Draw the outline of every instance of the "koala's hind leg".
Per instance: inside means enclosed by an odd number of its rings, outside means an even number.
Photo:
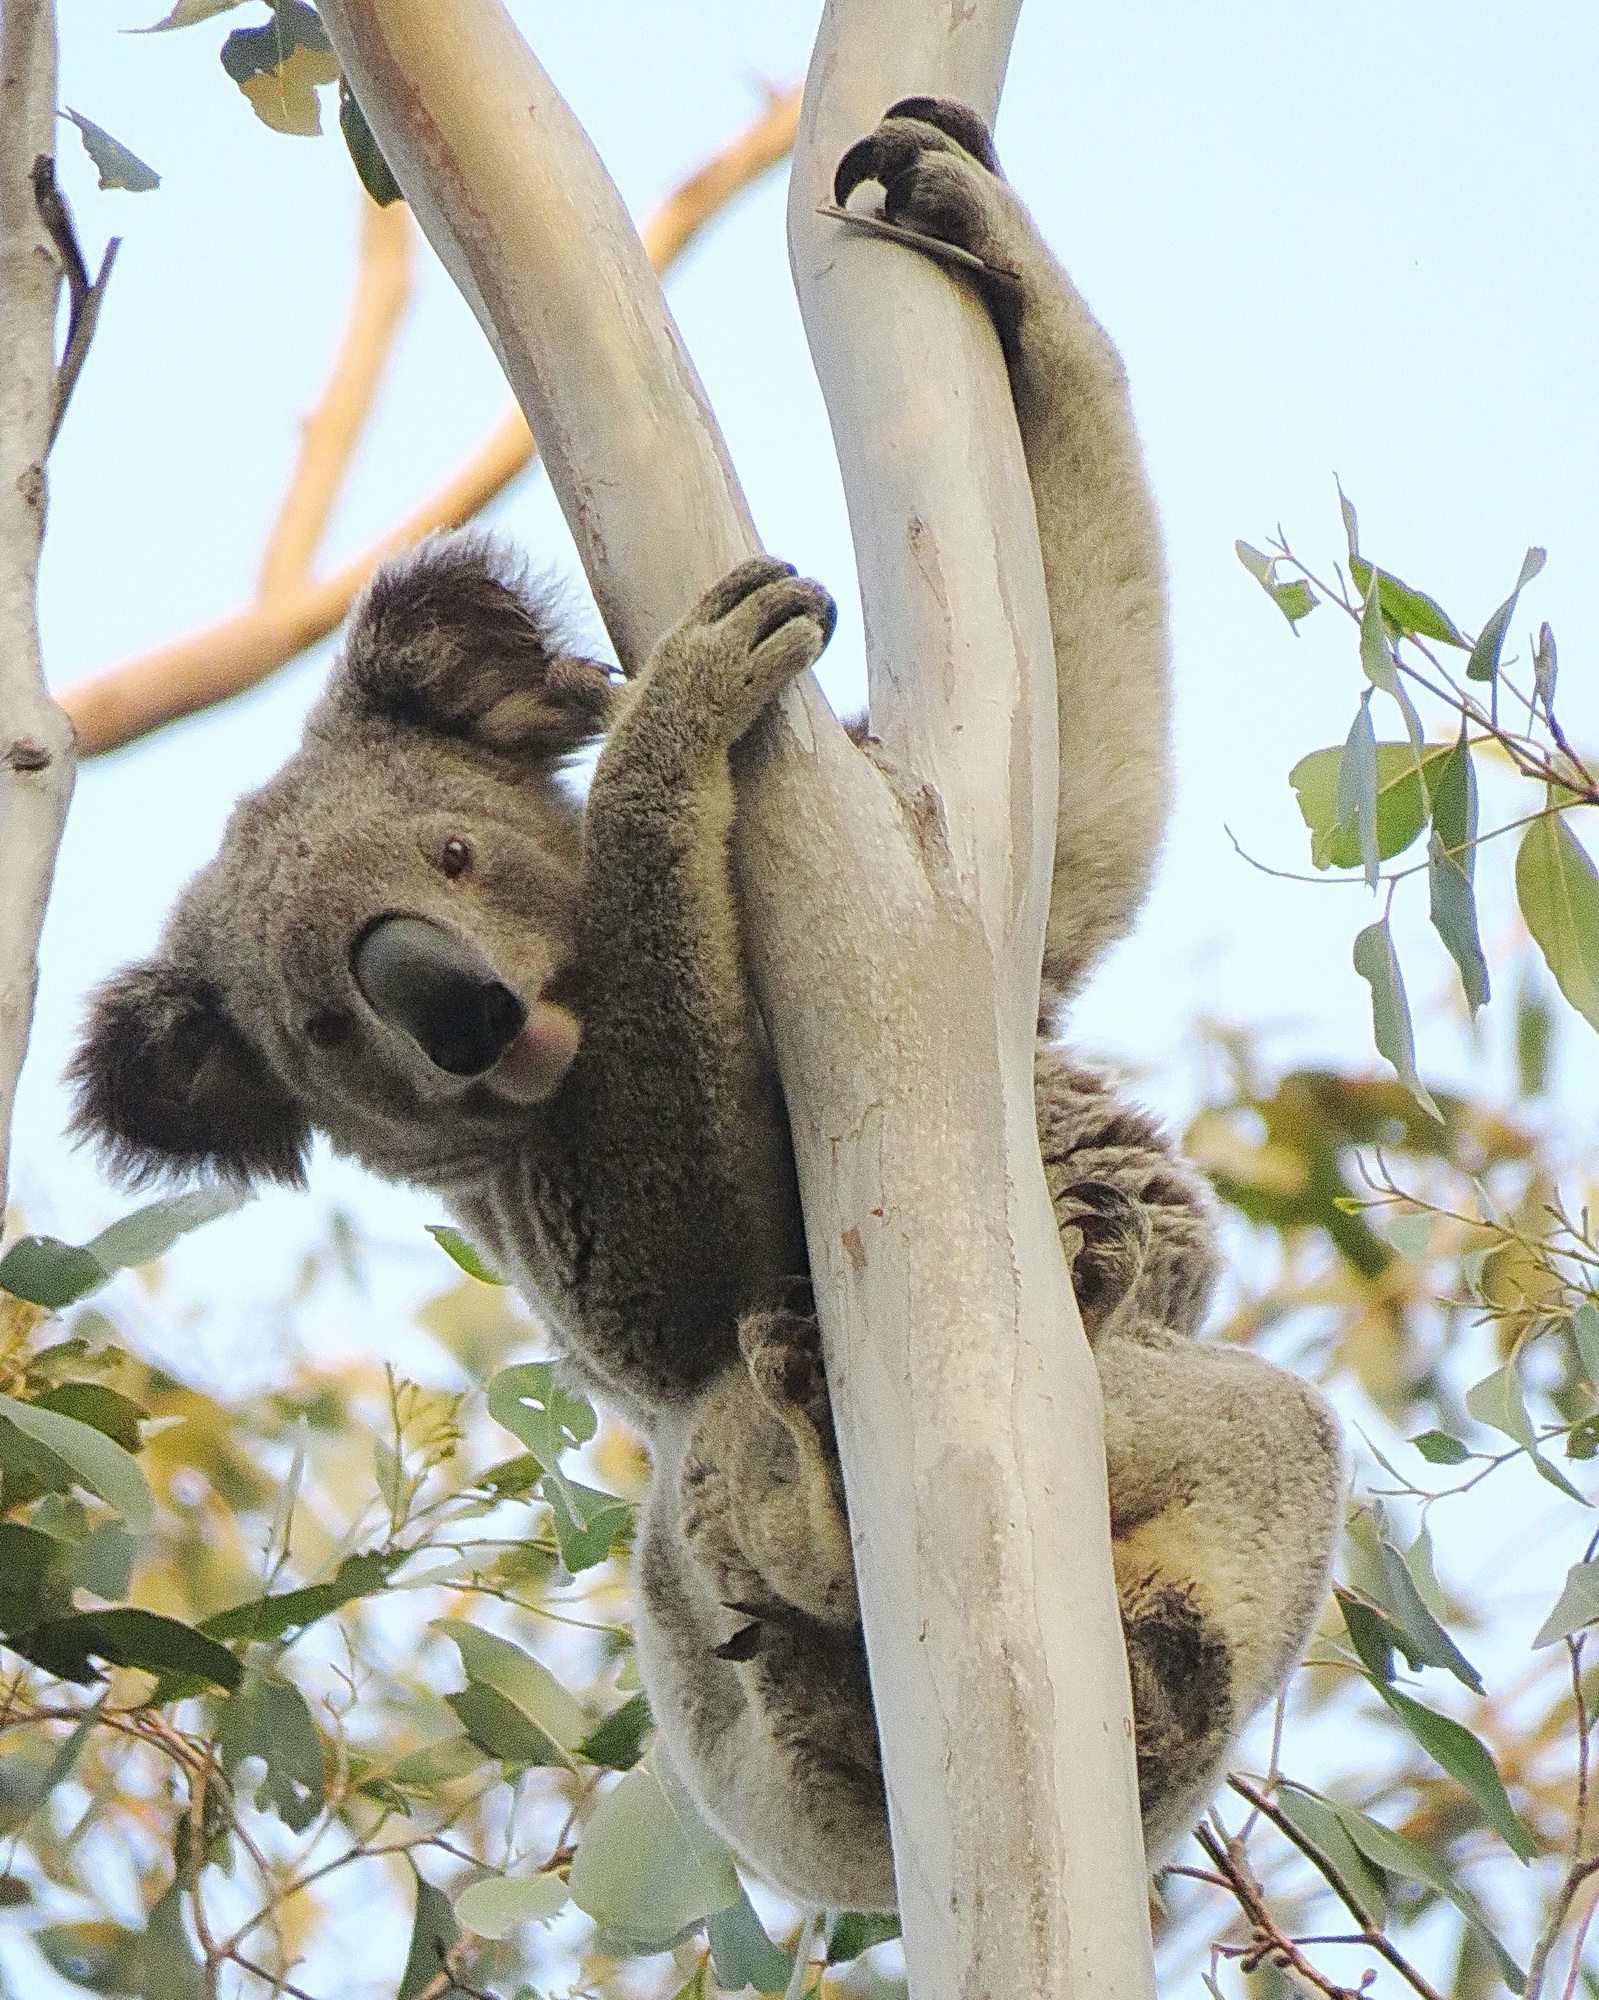
[[[903,99],[839,164],[834,193],[842,205],[863,181],[884,187],[883,217],[922,238],[947,243],[968,258],[949,267],[983,297],[1004,348],[1038,523],[1059,680],[1060,798],[1054,876],[1057,888],[1046,936],[1044,978],[1057,997],[1074,991],[1099,952],[1126,931],[1149,883],[1169,801],[1166,584],[1158,520],[1147,482],[1120,358],[1000,173],[986,127],[972,110],[946,99]]]
[[[730,1366],[702,1397],[682,1460],[679,1486],[684,1536],[722,1604],[756,1624],[769,1611],[798,1610],[826,1625],[851,1625],[858,1617],[849,1528],[815,1317],[778,1309],[746,1314],[739,1324],[740,1365]],[[755,1647],[754,1634],[733,1643]]]
[[[1342,1514],[1342,1454],[1336,1422],[1314,1387],[1250,1354],[1214,1345],[1111,1334],[1094,1349],[1103,1391],[1114,1556],[1132,1677],[1146,1846],[1153,1864],[1188,1825],[1221,1775],[1233,1738],[1254,1711],[1274,1695],[1300,1656],[1325,1598],[1332,1553]]]

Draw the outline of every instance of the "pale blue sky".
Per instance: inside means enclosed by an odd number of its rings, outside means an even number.
[[[1084,1042],[1162,1070],[1151,1092],[1177,1109],[1196,1013],[1283,1024],[1281,1051],[1358,1058],[1369,1046],[1366,996],[1347,954],[1368,907],[1362,893],[1269,881],[1234,856],[1223,822],[1260,858],[1303,869],[1307,848],[1284,774],[1304,751],[1343,739],[1358,691],[1355,661],[1338,614],[1319,613],[1297,643],[1233,558],[1236,534],[1261,543],[1277,522],[1327,562],[1341,553],[1333,474],[1359,504],[1367,550],[1476,627],[1510,586],[1527,543],[1547,543],[1551,560],[1523,609],[1556,624],[1570,727],[1596,740],[1590,576],[1597,535],[1595,106],[1599,17],[1590,5],[1177,5],[1158,0],[1098,9],[1029,0],[999,129],[1006,164],[1126,357],[1170,545],[1178,696],[1178,798],[1166,863],[1140,932],[1108,965],[1078,1013]],[[223,34],[258,17],[253,6],[176,35],[128,38],[161,1],[108,0],[65,10],[61,99],[116,133],[164,174],[154,195],[99,194],[71,129],[62,127],[62,169],[91,258],[110,231],[126,238],[98,339],[54,460],[43,629],[58,684],[212,619],[248,596],[265,529],[343,316],[356,220],[355,188],[337,136],[306,142],[266,132],[215,63]],[[117,963],[148,950],[180,883],[212,850],[230,800],[281,762],[327,667],[328,648],[256,694],[84,770],[62,858],[16,1145],[17,1192],[36,1222],[78,1236],[120,1207],[63,1139],[59,1073],[87,986]],[[842,501],[785,271],[780,175],[722,220],[676,271],[669,290],[770,546],[826,580],[845,606],[827,677],[841,701],[859,701],[860,635]],[[639,213],[750,118],[761,78],[785,83],[801,73],[818,7],[795,0],[705,0],[686,10],[635,0],[526,0],[514,9]],[[479,332],[430,261],[372,441],[336,522],[334,553],[353,548],[456,463],[497,415],[505,393]],[[277,1195],[193,1249],[196,1282],[242,1304],[268,1290],[323,1206]],[[574,579],[577,564],[537,474],[495,509],[497,522]],[[1402,933],[1417,1006],[1448,986],[1415,891]],[[325,1161],[313,1186],[407,1232],[420,1208],[367,1201],[352,1171]],[[1482,863],[1484,926],[1491,945],[1514,931],[1503,848]],[[1462,1044],[1433,1036],[1434,1073],[1462,1061]],[[1588,1057],[1589,1031],[1573,1021],[1567,1051]],[[1572,1068],[1591,1103],[1594,1063]]]

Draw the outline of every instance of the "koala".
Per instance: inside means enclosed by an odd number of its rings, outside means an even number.
[[[377,575],[352,618],[342,658],[290,764],[234,811],[217,858],[186,889],[155,955],[101,988],[74,1066],[78,1123],[126,1181],[200,1172],[298,1184],[313,1127],[377,1173],[430,1188],[551,1329],[575,1378],[643,1432],[654,1468],[636,1546],[637,1648],[653,1714],[691,1791],[748,1864],[806,1906],[891,1909],[894,1872],[841,1475],[821,1359],[785,1108],[747,974],[727,847],[737,799],[730,754],[764,708],[827,644],[835,614],[825,590],[764,557],[735,568],[660,643],[631,688],[567,648],[549,605],[496,543],[461,535],[433,541]],[[1217,1268],[1210,1196],[1152,1121],[1061,1048],[1041,1042],[1035,1085],[1043,1160],[1103,1393],[1115,1564],[1130,1664],[1146,1847],[1154,1863],[1198,1813],[1244,1720],[1281,1686],[1324,1597],[1342,1485],[1339,1435],[1316,1391],[1255,1357],[1195,1341]],[[1001,176],[986,127],[964,106],[919,97],[898,104],[838,168],[837,199],[877,181],[888,225],[977,289],[1003,344],[1034,496],[1060,680],[1062,786],[1042,1004],[1055,1009],[1132,922],[1156,858],[1165,813],[1167,680],[1162,552],[1118,357]],[[573,753],[604,738],[585,804],[561,780]]]

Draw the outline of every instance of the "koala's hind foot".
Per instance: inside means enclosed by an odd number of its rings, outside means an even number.
[[[739,1325],[740,1366],[729,1367],[703,1398],[683,1459],[680,1485],[683,1532],[723,1605],[753,1623],[796,1609],[827,1625],[853,1625],[858,1615],[847,1515],[815,1317],[777,1309],[746,1314]],[[747,1625],[732,1640],[751,1654],[760,1641]]]
[[[988,130],[976,113],[954,100],[912,96],[893,105],[875,131],[848,150],[835,172],[834,197],[842,208],[859,185],[874,180],[884,189],[883,220],[925,254],[945,257],[970,278],[989,309],[1008,355],[1014,351],[1027,292],[1026,253],[1034,235],[1004,181]]]

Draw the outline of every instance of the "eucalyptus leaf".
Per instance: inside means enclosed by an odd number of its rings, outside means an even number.
[[[341,77],[339,91],[339,124],[347,148],[360,180],[370,198],[380,207],[386,207],[404,199],[404,195],[378,145],[367,120],[346,80]]]
[[[530,1724],[551,1755],[537,1759],[571,1765],[573,1753],[588,1733],[588,1724],[581,1707],[546,1667],[511,1642],[460,1620],[449,1618],[436,1621],[433,1627],[456,1644],[469,1682],[489,1688],[507,1702]]]
[[[1467,677],[1475,681],[1492,681],[1497,672],[1505,638],[1522,589],[1541,572],[1546,560],[1546,552],[1541,548],[1531,547],[1526,552],[1515,588],[1507,600],[1499,606],[1484,626],[1471,651],[1466,670]]]
[[[657,1949],[679,1936],[687,1927],[737,1903],[743,1894],[726,1844],[702,1821],[659,1739],[649,1758],[629,1772],[601,1801],[589,1823],[570,1870],[571,1896],[607,1933],[642,1950]]]
[[[322,1740],[305,1698],[293,1684],[250,1671],[223,1708],[217,1739],[223,1771],[262,1810],[273,1810],[292,1831],[303,1833],[321,1811],[325,1796]],[[264,1761],[264,1775],[256,1786],[245,1788],[237,1776],[240,1763],[251,1757]]]
[[[204,1620],[199,1629],[215,1639],[273,1640],[306,1627],[351,1602],[383,1590],[391,1574],[408,1559],[408,1552],[396,1550],[346,1557],[330,1581],[296,1590],[250,1599]]]
[[[1467,1462],[1472,1455],[1468,1447],[1459,1439],[1446,1432],[1434,1429],[1413,1437],[1410,1441],[1428,1463],[1443,1465],[1457,1465]]]
[[[438,1994],[440,1977],[447,1958],[459,1941],[460,1933],[450,1901],[445,1894],[416,1873],[416,1897],[412,1934],[405,1968],[395,2000],[419,2000],[423,1994]]]
[[[1380,609],[1387,622],[1401,633],[1435,640],[1463,650],[1467,649],[1470,643],[1438,603],[1425,593],[1416,590],[1388,572],[1377,570]],[[1349,570],[1362,596],[1369,596],[1373,566],[1351,550]]]
[[[707,1937],[720,1989],[728,1993],[739,1993],[752,1986],[759,1994],[785,1993],[793,1970],[793,1955],[782,1950],[770,1939],[741,1884],[738,1901],[707,1919]]]
[[[1529,824],[1520,844],[1516,865],[1517,899],[1527,926],[1568,1002],[1593,1026],[1599,1029],[1599,872],[1566,824],[1564,815],[1550,809]]]
[[[152,191],[160,185],[160,175],[121,142],[98,125],[70,108],[66,108],[60,113],[78,129],[84,147],[97,171],[99,189],[138,192]]]
[[[634,1510],[631,1503],[621,1497],[563,1478],[557,1481],[547,1474],[540,1489],[549,1506],[563,1565],[573,1576],[607,1559],[615,1548],[625,1547],[632,1531]]]
[[[1400,971],[1386,918],[1358,933],[1353,950],[1354,968],[1371,986],[1374,1041],[1379,1052],[1392,1064],[1399,1078],[1423,1109],[1441,1124],[1442,1114],[1416,1073],[1411,1019]]]
[[[1599,1620],[1599,1562],[1585,1561],[1573,1565],[1569,1570],[1560,1597],[1532,1641],[1533,1650],[1548,1646]]]
[[[1469,1793],[1485,1820],[1524,1863],[1532,1859],[1537,1851],[1533,1838],[1511,1804],[1491,1756],[1480,1740],[1465,1726],[1421,1704],[1392,1686],[1373,1682],[1379,1695],[1425,1751]]]
[[[1387,1872],[1428,1885],[1459,1909],[1496,1959],[1508,1988],[1519,1995],[1525,1988],[1525,1976],[1493,1932],[1473,1898],[1452,1876],[1445,1865],[1419,1844],[1351,1806],[1329,1801],[1354,1843],[1368,1859]]]
[[[1574,1311],[1568,1324],[1580,1358],[1585,1376],[1591,1385],[1599,1385],[1599,1310],[1590,1300],[1584,1300]]]
[[[1343,745],[1311,752],[1297,762],[1288,776],[1301,814],[1311,836],[1311,860],[1316,869],[1360,867],[1362,859],[1356,831],[1343,832],[1339,823],[1338,780],[1344,756]],[[1408,848],[1419,835],[1428,818],[1428,797],[1410,744],[1378,742],[1375,747],[1377,774],[1376,826],[1378,857],[1387,861]],[[1422,754],[1422,772],[1430,786],[1432,772],[1450,753],[1446,745],[1427,745]]]
[[[528,1876],[489,1876],[472,1883],[455,1899],[454,1910],[459,1922],[477,1935],[496,1940],[507,1938],[521,1922],[549,1920],[571,1900],[567,1882],[557,1873],[545,1873]]]
[[[1381,1929],[1386,1919],[1388,1900],[1381,1869],[1373,1869],[1368,1858],[1354,1842],[1334,1806],[1308,1789],[1284,1782],[1276,1788],[1275,1803],[1288,1823],[1332,1865],[1357,1906],[1361,1922],[1369,1929]]]
[[[1277,558],[1269,557],[1240,539],[1234,543],[1240,560],[1271,598],[1293,628],[1314,609],[1319,601],[1307,582],[1301,578],[1279,583],[1276,578]]]
[[[100,1659],[114,1666],[139,1668],[157,1675],[178,1675],[204,1685],[233,1689],[243,1675],[239,1663],[228,1650],[181,1621],[137,1607],[122,1606],[58,1618],[39,1625],[22,1640],[13,1640],[14,1648],[60,1678],[88,1686],[102,1677],[93,1662]]]
[[[1376,822],[1377,812],[1377,769],[1375,737],[1370,712],[1370,691],[1361,699],[1340,760],[1337,785],[1338,825],[1341,834],[1354,830],[1367,886],[1375,888],[1378,877],[1379,859]]]
[[[630,1770],[639,1761],[645,1739],[653,1725],[647,1698],[642,1691],[634,1694],[576,1746],[576,1754],[590,1763],[620,1771]]]
[[[1458,969],[1470,1013],[1473,1017],[1490,999],[1490,980],[1486,959],[1482,949],[1471,877],[1448,850],[1435,829],[1429,837],[1428,855],[1429,913],[1431,922]]]
[[[474,1279],[490,1285],[503,1286],[508,1282],[498,1275],[479,1255],[459,1230],[449,1224],[427,1225],[427,1232],[461,1269]]]
[[[71,1471],[75,1480],[121,1514],[131,1533],[142,1534],[153,1524],[153,1501],[144,1476],[133,1456],[97,1429],[70,1416],[0,1395],[0,1417],[59,1458]]]

